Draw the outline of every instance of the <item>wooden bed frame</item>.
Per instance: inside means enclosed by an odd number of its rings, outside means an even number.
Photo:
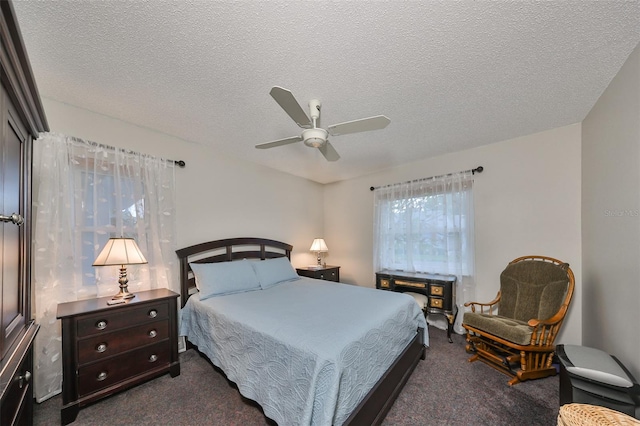
[[[236,238],[211,241],[184,248],[176,251],[180,264],[181,304],[182,308],[189,297],[195,290],[195,281],[189,263],[211,263],[247,259],[266,259],[286,256],[289,260],[293,246],[275,240],[247,237],[249,238]],[[418,329],[415,337],[350,415],[344,425],[380,425],[418,363],[420,359],[425,359],[425,350],[422,329]]]

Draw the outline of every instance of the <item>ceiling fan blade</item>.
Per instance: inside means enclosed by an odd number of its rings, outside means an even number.
[[[383,129],[390,123],[390,119],[383,115],[371,117],[337,124],[328,127],[328,133],[333,136],[375,130]]]
[[[276,86],[271,89],[270,94],[286,113],[302,128],[312,128],[312,122],[290,91],[281,87]]]
[[[327,161],[337,161],[340,157],[339,155],[333,146],[327,141],[322,145],[318,148],[322,154],[323,154]]]
[[[304,139],[300,136],[295,136],[288,138],[274,141],[255,145],[255,148],[262,149],[266,149],[275,147],[289,144],[302,141]]]

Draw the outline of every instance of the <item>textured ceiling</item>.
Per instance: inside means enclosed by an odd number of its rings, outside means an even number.
[[[405,1],[36,1],[14,0],[14,5],[41,95],[211,147],[218,151],[322,183],[334,182],[420,159],[533,133],[581,121],[640,40],[640,1],[549,1],[545,2]],[[289,88],[306,111],[308,99],[317,98],[322,102],[321,126],[382,114],[392,120],[385,130],[329,137],[342,159],[330,164],[318,151],[298,143],[262,151],[253,145],[300,134],[301,130],[268,94],[272,86]]]

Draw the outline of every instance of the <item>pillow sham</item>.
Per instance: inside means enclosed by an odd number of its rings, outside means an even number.
[[[267,289],[282,282],[296,279],[300,279],[298,275],[287,257],[277,257],[279,258],[268,259],[249,263],[253,266],[259,282],[262,289]]]
[[[256,290],[260,289],[260,284],[254,270],[249,262],[244,260],[237,261],[214,263],[189,263],[192,269],[194,274],[196,285],[200,293],[200,299],[203,300],[211,297]]]

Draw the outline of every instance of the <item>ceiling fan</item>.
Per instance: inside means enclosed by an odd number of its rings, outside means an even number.
[[[303,141],[306,146],[317,148],[328,161],[337,161],[340,157],[334,148],[328,141],[328,135],[333,136],[383,129],[390,123],[390,119],[383,115],[376,116],[355,120],[328,126],[326,130],[318,127],[320,114],[321,104],[319,100],[313,99],[309,101],[310,119],[304,111],[293,95],[289,90],[276,86],[271,89],[270,94],[274,99],[284,110],[303,130],[301,135],[255,145],[259,149],[266,149]]]

